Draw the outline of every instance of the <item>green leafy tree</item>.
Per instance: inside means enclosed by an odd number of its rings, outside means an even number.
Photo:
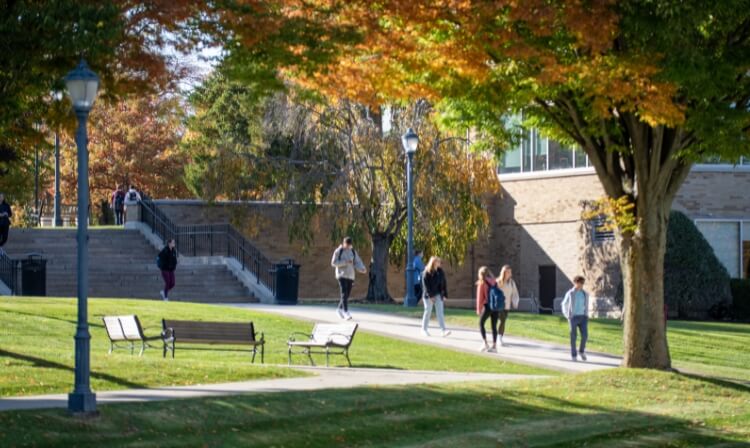
[[[485,135],[504,142],[515,133],[499,117],[521,113],[526,117],[524,125],[537,127],[550,136],[581,147],[587,154],[608,197],[632,204],[624,221],[635,224],[618,232],[624,287],[624,367],[669,368],[671,364],[663,317],[664,289],[664,259],[668,218],[673,200],[695,161],[711,155],[730,160],[750,153],[748,134],[750,127],[750,4],[745,0],[710,2],[695,0],[485,1],[380,1],[375,7],[370,2],[353,0],[323,7],[326,2],[313,1],[277,10],[276,23],[283,28],[285,14],[290,23],[302,17],[317,24],[330,51],[316,63],[303,57],[317,47],[302,39],[302,30],[283,42],[263,33],[229,50],[233,59],[247,61],[261,59],[284,75],[297,77],[329,94],[377,104],[392,98],[429,98],[438,104],[449,124],[474,125]],[[337,39],[337,29],[356,29],[357,39]],[[272,57],[283,51],[285,58]]]

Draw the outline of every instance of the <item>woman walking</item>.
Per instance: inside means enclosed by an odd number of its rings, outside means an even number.
[[[425,336],[430,336],[428,328],[433,306],[436,310],[438,322],[441,329],[443,338],[451,333],[446,328],[444,320],[444,302],[447,298],[447,284],[445,274],[441,267],[441,259],[433,255],[428,262],[422,277],[424,313],[422,320],[422,334]]]
[[[10,218],[13,216],[11,206],[6,202],[4,194],[0,192],[0,254],[4,254],[3,246],[4,246],[8,239],[10,224]]]
[[[484,343],[480,350],[483,352],[497,352],[496,346],[498,331],[497,329],[499,310],[493,310],[490,305],[490,290],[498,284],[488,266],[481,266],[478,272],[478,278],[476,284],[477,295],[476,300],[476,311],[480,318],[479,325],[482,338]],[[491,319],[492,341],[491,347],[487,340],[485,325],[488,318]]]
[[[499,317],[500,323],[498,332],[500,345],[504,347],[503,337],[505,332],[505,328],[508,315],[511,308],[516,309],[518,306],[519,300],[519,296],[517,288],[512,276],[512,268],[508,265],[503,265],[500,275],[497,280],[499,288],[503,291],[504,297],[506,298],[504,309],[499,312]]]
[[[159,254],[157,259],[159,268],[161,271],[162,277],[164,281],[164,289],[160,292],[162,300],[169,301],[168,295],[170,290],[174,288],[175,284],[175,272],[177,264],[177,254],[174,239],[169,239],[167,244]]]

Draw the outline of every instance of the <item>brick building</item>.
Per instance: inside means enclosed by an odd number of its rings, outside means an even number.
[[[502,187],[501,194],[486,201],[491,227],[471,248],[462,265],[446,267],[449,286],[450,305],[472,307],[473,283],[479,265],[489,265],[496,274],[503,264],[511,264],[522,297],[533,297],[545,307],[552,307],[555,298],[561,297],[570,286],[572,277],[580,273],[587,278],[587,286],[595,298],[592,311],[599,315],[617,313],[612,298],[620,280],[616,246],[612,233],[597,232],[595,223],[582,221],[581,214],[585,202],[603,197],[603,191],[593,169],[588,166],[586,155],[532,133],[522,146],[505,154],[498,171]],[[232,221],[243,224],[244,233],[271,259],[293,258],[301,264],[300,297],[304,299],[329,299],[338,296],[338,287],[330,267],[330,257],[335,245],[330,239],[330,231],[324,219],[314,223],[317,236],[309,247],[290,240],[281,205],[273,203],[221,203],[208,205],[201,201],[156,201],[174,221],[184,223],[211,223]],[[750,261],[750,159],[743,159],[739,165],[715,164],[696,165],[677,196],[673,207],[693,219],[733,277],[746,276]],[[390,294],[399,299],[405,289],[403,267],[391,266],[388,274]],[[354,298],[366,295],[367,279],[361,276],[353,291]],[[361,247],[357,249],[364,260],[369,260],[369,247]]]

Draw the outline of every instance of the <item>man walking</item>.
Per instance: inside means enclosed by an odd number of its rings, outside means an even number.
[[[419,300],[422,299],[423,292],[422,283],[422,277],[425,266],[423,260],[423,251],[419,249],[416,249],[413,261],[414,277],[414,292],[415,290],[416,303],[419,303]]]
[[[574,277],[574,287],[569,290],[565,295],[562,304],[562,311],[565,317],[568,319],[570,331],[571,357],[572,361],[577,361],[578,354],[584,362],[588,359],[585,354],[585,348],[588,337],[588,318],[587,314],[588,310],[589,300],[588,294],[583,289],[585,280],[581,275]],[[580,347],[577,352],[576,345],[577,333],[580,328],[581,338]]]
[[[116,225],[123,225],[123,218],[125,199],[125,194],[124,189],[122,185],[118,185],[114,192],[112,194],[111,202],[113,210],[114,210]]]
[[[366,268],[363,262],[354,249],[352,238],[346,237],[338,248],[334,252],[332,257],[331,264],[335,269],[335,276],[339,284],[340,290],[340,301],[337,310],[339,317],[351,321],[352,317],[348,310],[348,301],[354,282],[356,272],[366,273]]]
[[[169,291],[175,287],[175,272],[178,262],[174,239],[169,239],[166,245],[159,254],[157,258],[157,263],[161,273],[164,283],[164,287],[160,294],[163,301],[169,301]]]

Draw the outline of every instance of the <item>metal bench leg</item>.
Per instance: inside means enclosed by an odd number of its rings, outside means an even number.
[[[306,353],[309,359],[311,365],[314,366],[315,366],[315,364],[313,358],[312,358],[310,349],[306,349]]]
[[[326,367],[329,367],[329,349],[330,348],[326,347]]]
[[[172,353],[172,357],[174,360],[175,354],[175,344],[176,343],[172,342],[172,348],[171,346]]]
[[[130,344],[130,348],[131,356],[134,352],[134,342],[131,341]]]
[[[147,345],[145,341],[142,341],[142,345],[139,354],[139,356],[142,356],[145,350],[146,346]]]
[[[254,363],[254,362],[257,352],[257,347],[254,347],[253,349],[251,363],[255,364]]]
[[[261,346],[261,364],[264,364],[264,342]]]
[[[292,362],[292,348],[290,345],[288,348],[288,365],[291,366]]]
[[[344,351],[344,356],[346,357],[349,367],[352,367],[352,364],[348,354],[348,349]]]
[[[111,341],[110,346],[110,348],[108,354],[112,354],[112,353],[114,349],[114,342]]]
[[[163,358],[166,358],[167,348],[167,344],[165,341],[163,344]]]

